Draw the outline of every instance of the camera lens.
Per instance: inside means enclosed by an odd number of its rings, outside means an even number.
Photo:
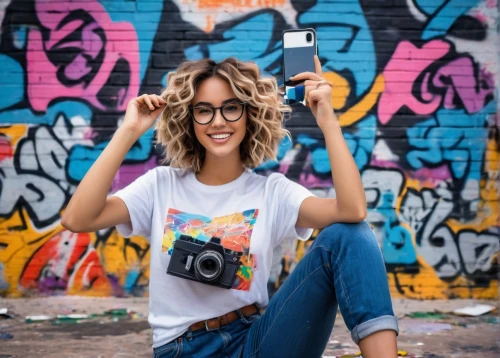
[[[199,254],[196,258],[194,266],[194,270],[196,275],[200,281],[210,282],[218,279],[223,271],[224,265],[224,261],[222,256],[219,252],[211,250],[207,250]]]
[[[307,33],[306,36],[306,40],[307,42],[311,42],[312,40],[312,35],[311,33]]]

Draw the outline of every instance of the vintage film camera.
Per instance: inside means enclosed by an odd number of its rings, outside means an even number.
[[[167,270],[167,274],[192,280],[211,285],[228,289],[232,288],[235,279],[236,273],[240,265],[240,258],[243,253],[225,249],[221,244],[220,238],[212,237],[209,241],[205,242],[195,239],[187,235],[182,235],[175,241],[170,261]]]

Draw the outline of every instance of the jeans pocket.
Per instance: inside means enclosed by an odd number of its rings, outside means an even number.
[[[256,313],[249,316],[241,318],[241,321],[247,324],[251,324],[262,316],[261,315],[260,313]]]
[[[153,349],[153,358],[169,358],[177,356],[177,354],[179,350],[179,346],[178,339],[175,340],[164,345]]]

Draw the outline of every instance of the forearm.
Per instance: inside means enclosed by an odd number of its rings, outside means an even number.
[[[328,124],[321,126],[324,136],[327,150],[330,162],[332,174],[336,195],[336,203],[340,214],[362,219],[366,216],[366,198],[359,171],[343,136],[339,122],[333,113],[331,120],[325,121]]]
[[[117,130],[109,143],[101,154],[88,171],[78,186],[66,208],[63,215],[63,223],[70,225],[77,220],[80,222],[90,222],[98,216],[104,208],[107,196],[114,177],[125,157],[128,151],[138,138],[132,132],[123,127]]]

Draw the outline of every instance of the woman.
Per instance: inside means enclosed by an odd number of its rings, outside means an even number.
[[[338,305],[354,340],[365,358],[396,357],[397,322],[393,314],[382,256],[374,235],[364,220],[366,213],[366,201],[359,173],[342,135],[340,126],[332,110],[332,87],[323,79],[319,59],[315,57],[316,73],[300,73],[292,79],[305,82],[307,102],[326,140],[337,198],[316,198],[305,188],[276,173],[266,177],[252,173],[249,169],[276,155],[278,142],[288,133],[282,127],[283,112],[290,110],[279,101],[275,78],[261,78],[257,65],[230,58],[217,64],[209,59],[183,63],[176,71],[168,75],[168,86],[161,96],[143,95],[129,102],[123,124],[81,182],[66,209],[63,218],[63,226],[74,232],[94,231],[116,225],[123,236],[141,235],[150,239],[151,249],[149,322],[153,328],[154,357],[320,357],[330,337]],[[157,134],[171,165],[152,169],[125,188],[108,197],[108,189],[127,152],[136,140],[152,126],[158,116]],[[273,248],[285,240],[306,239],[312,234],[312,228],[323,228],[306,255],[268,304],[267,287]],[[237,274],[214,280],[214,259],[203,269],[201,258],[180,249],[199,247],[218,238],[225,250],[224,262],[237,261]],[[230,272],[231,263],[224,263],[225,273]],[[223,280],[231,282],[228,289],[222,287]],[[259,309],[266,306],[265,313],[261,315]]]

